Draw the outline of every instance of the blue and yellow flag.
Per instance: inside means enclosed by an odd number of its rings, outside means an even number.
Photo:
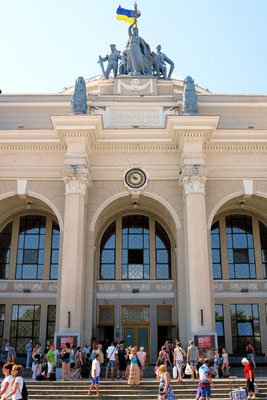
[[[120,6],[119,6],[116,12],[117,14],[117,18],[118,20],[122,20],[127,22],[131,24],[134,22],[134,17],[132,15],[133,10],[131,10],[125,9]]]

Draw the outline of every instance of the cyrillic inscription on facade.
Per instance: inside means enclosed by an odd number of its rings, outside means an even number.
[[[134,126],[134,127],[138,126],[143,127],[163,127],[163,112],[161,108],[145,109],[132,108],[130,109],[108,108],[106,115],[106,125],[116,127],[130,127]]]

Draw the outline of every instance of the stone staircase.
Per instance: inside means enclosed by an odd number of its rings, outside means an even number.
[[[29,394],[29,400],[81,400],[95,398],[95,396],[90,397],[87,395],[90,381],[66,381],[46,382],[26,381]],[[132,388],[128,386],[126,381],[100,381],[100,390],[104,400],[153,400],[157,399],[158,389],[158,382],[155,380],[144,380],[136,387]],[[229,398],[228,393],[235,387],[245,386],[246,383],[244,379],[237,378],[233,379],[223,379],[215,380],[215,386],[212,390],[212,398],[219,400],[224,400]],[[176,382],[172,382],[172,387],[177,398],[178,399],[194,400],[198,385],[196,381],[187,380],[180,383]],[[259,390],[258,399],[267,400],[267,380],[260,379],[256,379]]]

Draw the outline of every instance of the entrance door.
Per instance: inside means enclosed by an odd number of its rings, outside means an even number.
[[[150,342],[149,338],[150,328],[150,310],[149,306],[122,306],[122,334],[125,341],[125,348],[132,346],[137,346],[139,350],[139,348],[143,346],[147,355],[146,359],[146,363],[149,364],[150,362]]]
[[[125,346],[126,348],[130,346],[137,346],[139,350],[140,347],[144,347],[145,351],[148,352],[149,345],[148,341],[149,333],[149,327],[130,327],[127,326],[123,327],[123,335],[125,342]]]

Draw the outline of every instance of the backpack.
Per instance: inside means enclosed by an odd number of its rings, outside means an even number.
[[[23,382],[23,386],[22,388],[21,395],[23,400],[28,400],[28,392],[25,382]]]

